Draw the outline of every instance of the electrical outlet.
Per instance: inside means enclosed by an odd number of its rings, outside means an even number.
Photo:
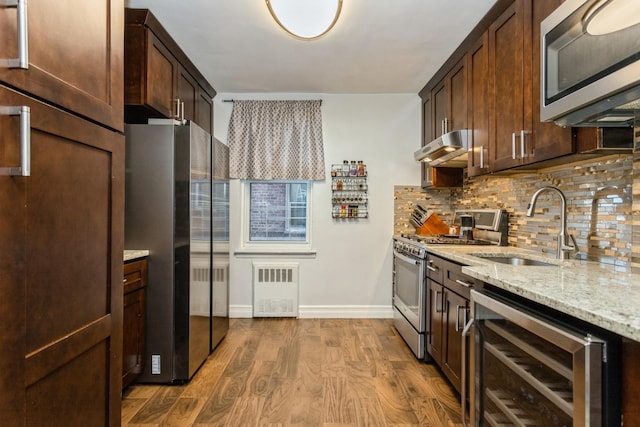
[[[152,355],[151,358],[151,374],[153,375],[157,375],[161,374],[161,356],[159,355]]]

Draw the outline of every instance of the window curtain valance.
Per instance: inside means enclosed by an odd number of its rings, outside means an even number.
[[[324,180],[325,174],[322,129],[321,100],[288,101],[235,100],[229,126],[228,140],[229,144],[229,172],[231,178],[265,180]]]

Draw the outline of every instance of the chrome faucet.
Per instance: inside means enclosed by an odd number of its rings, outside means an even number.
[[[555,192],[560,196],[561,202],[561,218],[560,231],[558,235],[556,257],[559,259],[569,259],[569,252],[578,252],[578,246],[573,235],[569,234],[567,230],[567,207],[566,198],[563,192],[559,188],[552,186],[544,186],[537,190],[533,195],[529,204],[528,205],[526,215],[529,217],[533,217],[536,202],[539,195],[544,192],[549,191]]]

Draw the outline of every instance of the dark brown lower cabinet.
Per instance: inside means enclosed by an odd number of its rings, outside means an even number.
[[[444,374],[458,392],[462,394],[462,374],[463,364],[468,358],[469,347],[463,348],[463,339],[462,332],[469,317],[469,311],[470,289],[474,287],[482,287],[482,282],[462,274],[462,266],[458,264],[428,253],[428,270],[427,290],[428,294],[427,333],[427,351],[434,361],[442,370]],[[463,349],[468,353],[465,355]]]
[[[0,85],[0,105],[30,107],[30,176],[0,176],[0,234],[3,240],[0,250],[0,322],[4,326],[0,338],[0,410],[3,426],[102,427],[120,425],[123,271],[122,263],[124,215],[124,136],[55,108]],[[16,116],[0,116],[0,167],[11,167],[20,164],[20,118]]]
[[[130,385],[140,374],[144,367],[146,301],[147,271],[148,260],[141,260],[124,263],[124,291],[123,332],[123,351],[122,384],[123,389]]]
[[[469,305],[469,301],[451,290],[429,279],[430,308],[427,343],[427,350],[433,359],[437,363],[456,390],[461,394],[461,376],[463,359],[462,348],[462,332],[463,324]]]

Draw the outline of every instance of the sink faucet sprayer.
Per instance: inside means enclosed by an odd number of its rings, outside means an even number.
[[[528,205],[526,215],[529,217],[533,217],[536,202],[539,195],[546,191],[554,191],[561,197],[561,218],[560,231],[558,235],[556,257],[559,259],[569,259],[569,252],[578,252],[578,246],[573,235],[569,234],[567,230],[567,207],[566,198],[563,192],[559,188],[552,186],[544,186],[537,190],[533,195],[529,204]],[[571,244],[569,241],[570,238]]]

